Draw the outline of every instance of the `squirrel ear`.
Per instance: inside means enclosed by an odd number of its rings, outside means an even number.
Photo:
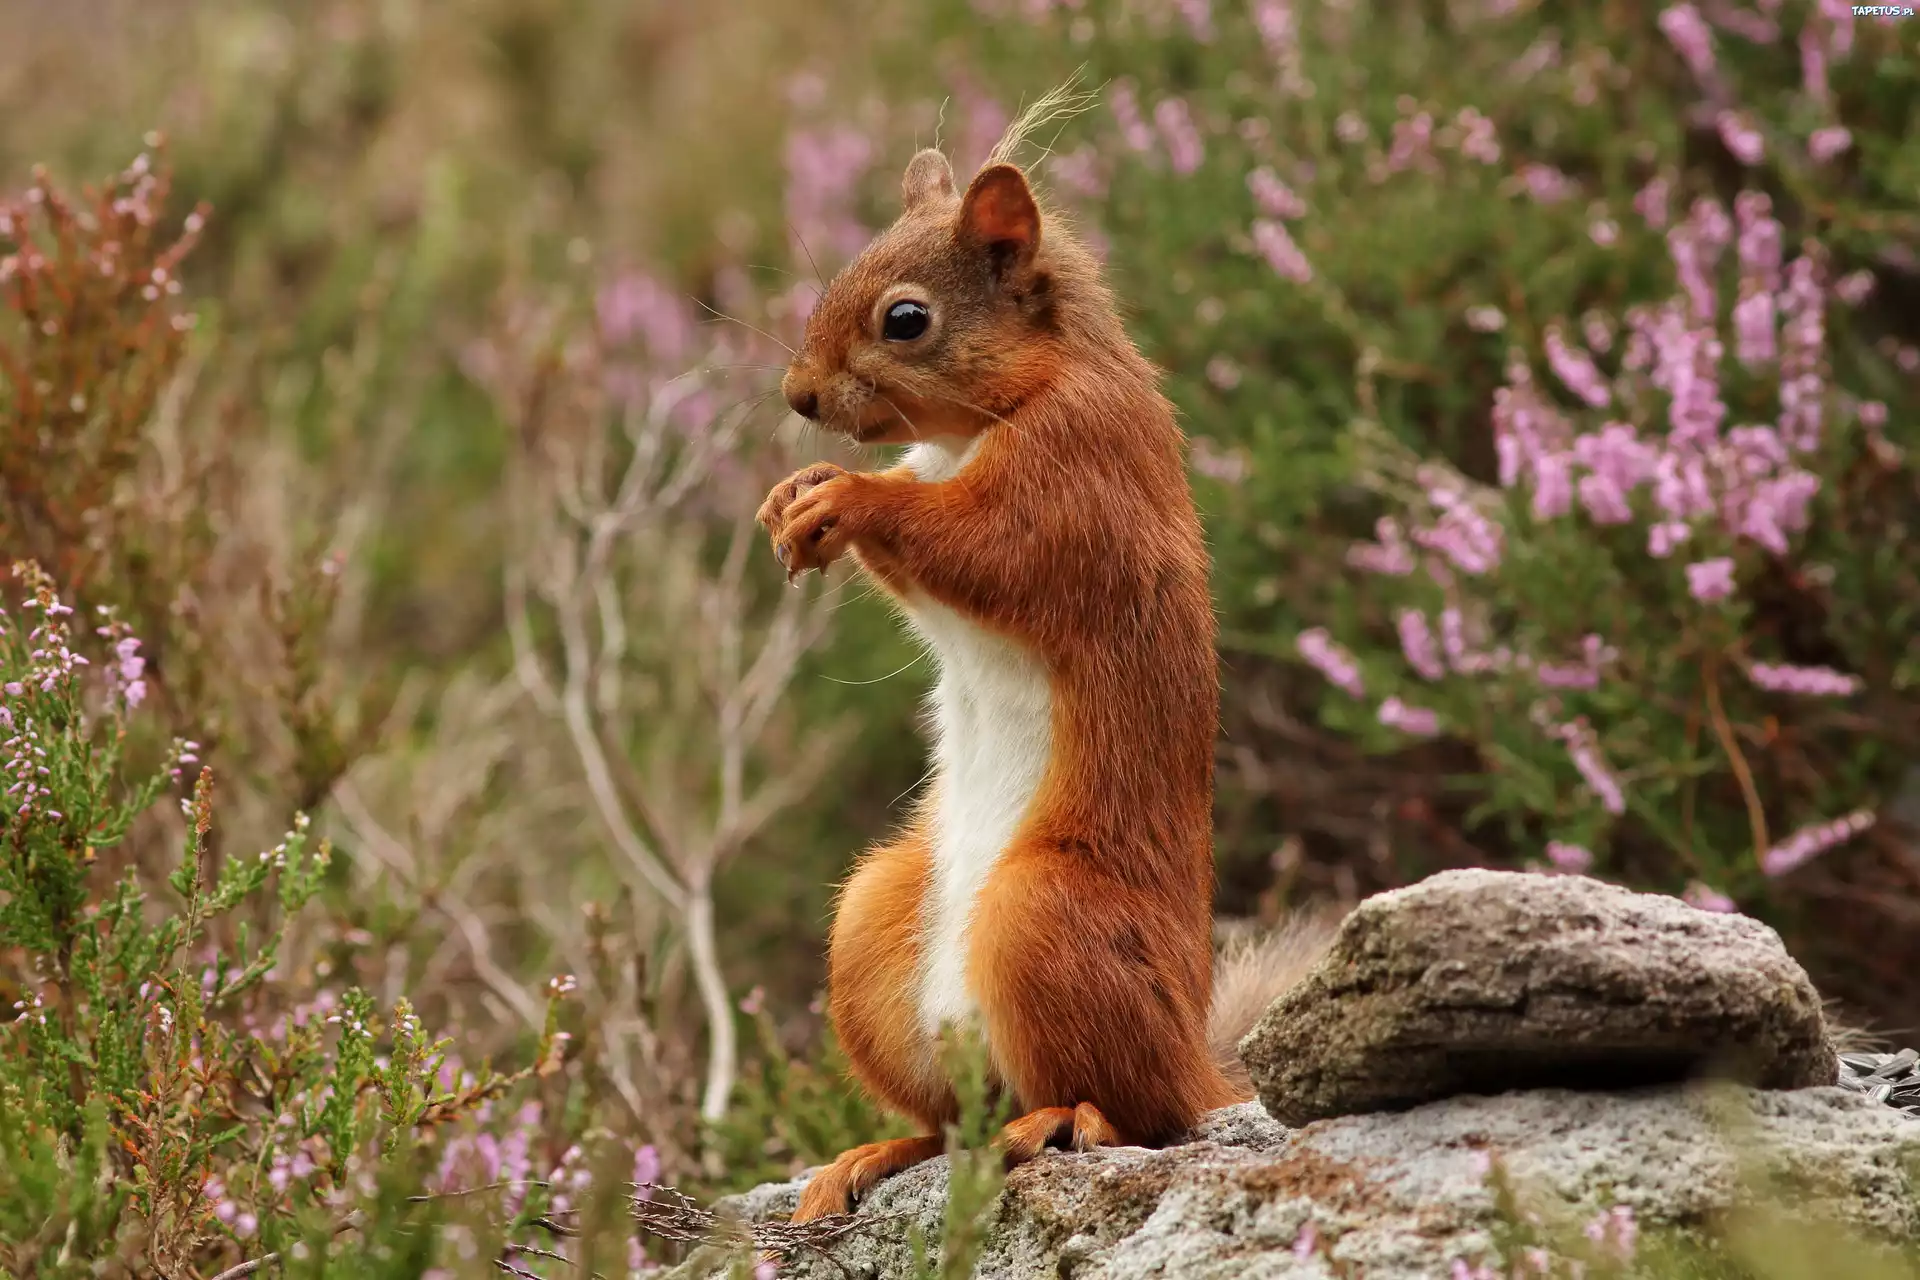
[[[989,249],[1022,267],[1031,260],[1040,242],[1042,219],[1022,170],[1010,164],[994,164],[977,174],[964,196],[957,232],[961,239]]]
[[[908,165],[902,180],[903,207],[910,209],[931,198],[950,196],[954,190],[952,169],[944,154],[934,147],[918,151]]]

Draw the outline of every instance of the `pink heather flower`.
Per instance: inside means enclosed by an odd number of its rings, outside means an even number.
[[[1586,352],[1569,346],[1565,341],[1558,326],[1550,326],[1546,330],[1544,342],[1548,362],[1554,373],[1571,392],[1594,408],[1606,407],[1611,399],[1603,377]]]
[[[778,1280],[778,1273],[776,1263],[770,1259],[762,1259],[755,1264],[753,1275],[753,1280]]]
[[[1770,291],[1780,289],[1782,253],[1782,227],[1771,215],[1771,200],[1764,193],[1748,191],[1740,194],[1735,201],[1735,220],[1738,231],[1737,248],[1743,283]]]
[[[1768,691],[1827,697],[1845,697],[1861,691],[1865,683],[1859,678],[1823,666],[1753,663],[1747,670],[1748,677],[1755,686]]]
[[[1313,628],[1299,634],[1296,642],[1299,652],[1312,665],[1332,684],[1355,697],[1364,697],[1365,689],[1358,663],[1347,649],[1335,642],[1324,628]]]
[[[1686,570],[1689,591],[1695,599],[1704,602],[1718,601],[1732,595],[1735,589],[1733,574],[1734,562],[1729,557],[1719,557],[1687,565]]]
[[[1710,261],[1717,259],[1718,255],[1734,238],[1734,226],[1725,209],[1718,200],[1710,197],[1699,197],[1689,211],[1689,222],[1695,230],[1701,244],[1707,249]]]
[[[1543,521],[1557,518],[1568,513],[1572,506],[1574,487],[1569,455],[1562,453],[1538,455],[1534,460],[1534,486],[1531,508],[1534,519]]]
[[[1787,531],[1806,528],[1809,506],[1821,483],[1818,477],[1809,472],[1793,469],[1779,476],[1765,480],[1756,485],[1742,507],[1735,532],[1753,540],[1777,555],[1785,555],[1788,550]]]
[[[1697,233],[1690,224],[1681,224],[1670,229],[1667,236],[1669,252],[1680,282],[1691,304],[1693,318],[1703,322],[1712,322],[1716,309],[1714,288],[1708,273],[1712,257],[1704,251]]]
[[[1471,575],[1485,574],[1500,565],[1504,549],[1504,536],[1500,527],[1475,508],[1464,496],[1445,486],[1437,486],[1429,490],[1429,499],[1443,512],[1438,522],[1432,529],[1416,529],[1411,536],[1417,544],[1441,554],[1456,568]]]
[[[1655,476],[1660,455],[1655,447],[1639,440],[1633,426],[1624,422],[1609,422],[1598,431],[1585,433],[1575,439],[1571,453],[1574,460],[1590,473],[1580,479],[1578,489],[1583,504],[1597,524],[1624,524],[1632,517],[1628,498],[1635,489]]]
[[[1175,0],[1176,5],[1190,32],[1196,40],[1204,43],[1213,41],[1214,36],[1210,0]]]
[[[1617,242],[1619,235],[1619,225],[1610,219],[1601,218],[1589,225],[1589,237],[1600,247],[1610,247]]]
[[[1730,110],[1722,110],[1716,120],[1716,126],[1723,142],[1734,157],[1747,165],[1757,165],[1764,156],[1764,138],[1743,114]]]
[[[1110,95],[1110,105],[1120,130],[1123,141],[1130,150],[1141,153],[1151,152],[1154,146],[1154,133],[1143,116],[1131,81],[1124,80],[1115,84]]]
[[[1424,613],[1416,609],[1407,608],[1399,611],[1396,622],[1403,653],[1410,667],[1425,680],[1434,681],[1442,679],[1446,674],[1437,645]]]
[[[1439,731],[1439,721],[1436,713],[1429,709],[1410,706],[1397,697],[1390,697],[1383,702],[1378,713],[1379,723],[1414,736],[1429,737],[1437,735]]]
[[[1818,855],[1846,841],[1873,826],[1876,820],[1872,813],[1860,810],[1834,821],[1807,825],[1766,851],[1760,859],[1760,867],[1765,876],[1776,877],[1785,874]]]
[[[1413,116],[1396,121],[1393,130],[1393,138],[1387,158],[1387,166],[1390,172],[1397,172],[1411,167],[1436,168],[1431,152],[1434,123],[1431,113],[1421,112]]]
[[[1297,1259],[1307,1259],[1315,1252],[1318,1241],[1317,1231],[1313,1222],[1309,1219],[1301,1227],[1292,1246],[1292,1252]]]
[[[1208,437],[1196,436],[1190,445],[1190,465],[1195,472],[1224,485],[1236,486],[1242,483],[1251,472],[1251,460],[1246,451],[1237,447],[1222,451]]]
[[[1464,316],[1469,327],[1479,332],[1490,333],[1499,331],[1505,324],[1505,316],[1499,308],[1487,305],[1482,305],[1468,308]]]
[[[1547,858],[1557,870],[1571,874],[1584,874],[1591,866],[1594,859],[1592,853],[1583,846],[1551,840],[1546,847]]]
[[[1778,40],[1780,33],[1779,24],[1753,10],[1723,8],[1713,15],[1717,25],[1757,44],[1771,44]]]
[[[1808,154],[1815,164],[1824,164],[1848,149],[1852,142],[1850,131],[1842,126],[1831,126],[1816,130],[1808,139]]]
[[[1711,31],[1695,6],[1689,3],[1680,3],[1662,11],[1657,24],[1697,77],[1705,77],[1712,72],[1714,65]]]
[[[1521,170],[1521,177],[1529,195],[1536,203],[1545,204],[1559,203],[1571,197],[1577,191],[1574,183],[1561,171],[1551,166],[1538,163],[1530,163]]]
[[[1830,95],[1826,52],[1813,25],[1809,23],[1802,28],[1799,40],[1802,68],[1803,86],[1809,98],[1818,105],[1826,105]]]
[[[1617,1205],[1610,1209],[1603,1211],[1585,1227],[1585,1233],[1589,1239],[1623,1259],[1631,1259],[1636,1250],[1638,1228],[1631,1206]]]
[[[1102,169],[1098,149],[1089,144],[1070,152],[1055,154],[1047,159],[1047,173],[1061,187],[1073,194],[1088,199],[1099,199],[1107,193],[1107,181]]]
[[[1309,262],[1281,223],[1263,218],[1253,224],[1252,237],[1257,250],[1276,273],[1287,279],[1303,284],[1312,280],[1313,272]]]
[[[756,984],[739,1002],[740,1011],[750,1016],[756,1016],[763,1011],[765,1002],[765,988]]]
[[[661,1172],[661,1165],[657,1150],[652,1144],[645,1144],[636,1149],[632,1177],[632,1181],[639,1187],[644,1189],[650,1185],[658,1182]]]
[[[1848,274],[1840,279],[1834,286],[1834,292],[1840,300],[1850,306],[1858,307],[1864,303],[1873,291],[1875,279],[1871,271],[1863,269]]]
[[[1205,375],[1210,383],[1221,390],[1228,391],[1238,386],[1242,378],[1240,367],[1227,356],[1217,355],[1209,359],[1205,367]]]
[[[1578,665],[1541,663],[1535,666],[1534,674],[1539,683],[1550,688],[1568,688],[1591,689],[1599,686],[1599,672],[1592,668]]]
[[[1853,6],[1846,0],[1820,0],[1819,7],[1821,13],[1831,26],[1831,37],[1830,48],[1833,58],[1844,59],[1850,52],[1853,40],[1854,13]]]
[[[1263,166],[1250,172],[1246,180],[1247,186],[1263,213],[1272,218],[1298,218],[1307,214],[1306,202],[1290,189],[1271,168]]]
[[[1346,559],[1349,564],[1366,571],[1389,576],[1404,576],[1412,573],[1416,565],[1413,553],[1406,541],[1398,521],[1383,516],[1375,525],[1379,543],[1355,543],[1349,548]]]
[[[1294,50],[1297,39],[1297,26],[1291,6],[1283,0],[1257,0],[1253,7],[1253,16],[1256,28],[1269,55],[1282,60]]]
[[[1461,110],[1456,117],[1456,123],[1462,131],[1460,150],[1462,154],[1484,165],[1497,164],[1502,156],[1493,121],[1469,105]]]
[[[1634,197],[1634,208],[1649,225],[1656,229],[1663,228],[1669,220],[1668,198],[1670,186],[1666,179],[1657,177],[1648,182]]]
[[[1750,368],[1772,362],[1777,353],[1776,344],[1774,298],[1770,292],[1763,290],[1748,294],[1735,304],[1732,315],[1735,331],[1735,354],[1742,364]]]
[[[1719,913],[1737,913],[1738,907],[1732,898],[1698,881],[1689,882],[1682,895],[1682,900],[1699,909]]]
[[[1623,791],[1600,754],[1597,746],[1584,734],[1568,735],[1566,744],[1571,761],[1606,810],[1615,815],[1624,814],[1626,806]]]
[[[1166,145],[1171,165],[1175,173],[1183,176],[1191,174],[1199,168],[1204,158],[1204,144],[1192,120],[1190,111],[1183,98],[1174,97],[1163,100],[1155,106],[1154,120]]]

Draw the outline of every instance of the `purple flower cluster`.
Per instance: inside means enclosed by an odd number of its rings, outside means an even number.
[[[1682,893],[1682,900],[1699,909],[1719,913],[1738,913],[1738,907],[1732,898],[1699,881],[1692,881]]]
[[[1478,509],[1461,486],[1447,479],[1428,484],[1427,497],[1439,516],[1431,526],[1414,528],[1411,535],[1415,543],[1444,557],[1455,568],[1472,576],[1488,573],[1499,565],[1504,551],[1504,534],[1501,526]]]
[[[1747,676],[1756,687],[1770,691],[1822,697],[1847,697],[1860,691],[1864,684],[1858,677],[1842,673],[1827,667],[1755,663],[1747,667]]]
[[[1182,98],[1170,97],[1159,102],[1154,109],[1154,122],[1165,145],[1172,169],[1177,175],[1186,176],[1197,171],[1204,159],[1204,142],[1192,119],[1190,108]]]
[[[845,260],[859,253],[870,237],[870,230],[852,213],[859,185],[876,160],[873,140],[865,133],[845,125],[814,129],[802,128],[789,133],[786,145],[786,215],[801,254]]]
[[[1658,20],[1658,25],[1696,77],[1707,78],[1712,74],[1715,64],[1710,27],[1692,3],[1681,3],[1664,10]]]
[[[1382,724],[1413,736],[1428,737],[1436,736],[1440,732],[1438,714],[1430,709],[1413,706],[1405,703],[1398,697],[1389,697],[1383,701],[1378,712],[1378,720]]]
[[[1635,1254],[1637,1246],[1638,1226],[1632,1207],[1625,1205],[1617,1205],[1603,1211],[1587,1224],[1584,1230],[1588,1239],[1619,1259],[1630,1260]]]
[[[1812,824],[1799,829],[1764,852],[1760,859],[1760,870],[1771,878],[1783,875],[1815,857],[1865,831],[1874,825],[1876,820],[1871,812],[1861,810],[1828,822]]]
[[[1583,716],[1565,724],[1547,724],[1548,731],[1564,743],[1570,760],[1606,811],[1617,816],[1625,813],[1626,803],[1622,787],[1607,765],[1591,726]]]
[[[1412,573],[1416,566],[1415,557],[1399,522],[1389,517],[1383,517],[1376,522],[1377,543],[1355,543],[1347,552],[1347,563],[1366,571],[1391,576],[1404,576]]]
[[[1633,520],[1633,492],[1648,485],[1656,513],[1648,528],[1648,554],[1662,559],[1692,537],[1701,521],[1716,517],[1726,533],[1785,555],[1791,533],[1805,527],[1820,480],[1794,460],[1819,446],[1824,391],[1824,301],[1816,260],[1806,255],[1781,268],[1781,230],[1764,195],[1749,193],[1737,200],[1734,220],[1717,203],[1704,199],[1667,234],[1670,252],[1685,300],[1629,310],[1619,387],[1612,387],[1589,354],[1574,347],[1557,327],[1547,330],[1547,361],[1563,384],[1591,408],[1645,402],[1634,382],[1641,378],[1668,397],[1665,438],[1642,439],[1630,423],[1614,421],[1578,435],[1563,413],[1548,402],[1521,368],[1496,395],[1493,418],[1502,485],[1529,482],[1535,519],[1553,519],[1571,512],[1575,496],[1595,524],[1625,524]],[[1741,297],[1732,310],[1737,358],[1751,369],[1779,360],[1781,410],[1778,425],[1722,428],[1728,412],[1719,387],[1724,348],[1715,328],[1714,264],[1734,237],[1737,220]],[[1714,557],[1688,568],[1689,590],[1702,601],[1725,598],[1733,589],[1730,563]],[[1638,202],[1651,221],[1664,214],[1664,191],[1653,197],[1651,183]],[[1776,316],[1785,318],[1776,341]]]
[[[1355,697],[1364,697],[1365,688],[1358,663],[1350,652],[1332,639],[1325,628],[1313,628],[1299,634],[1296,641],[1299,653],[1331,683]]]
[[[1275,272],[1284,278],[1303,284],[1313,280],[1312,266],[1281,222],[1263,218],[1255,221],[1252,230],[1252,237],[1255,248]]]
[[[1591,868],[1594,858],[1590,850],[1583,846],[1557,841],[1549,841],[1546,847],[1546,854],[1549,861],[1557,870],[1570,874],[1583,874]]]
[[[1555,374],[1568,389],[1593,408],[1607,408],[1611,399],[1605,380],[1587,352],[1568,346],[1559,327],[1549,325],[1545,332],[1544,345],[1549,364]]]
[[[1251,171],[1247,176],[1246,183],[1262,213],[1271,218],[1284,219],[1295,219],[1305,216],[1308,205],[1270,167],[1262,166]]]
[[[1399,611],[1396,622],[1403,653],[1410,667],[1423,678],[1430,681],[1438,681],[1446,675],[1437,645],[1424,613],[1416,609],[1407,608]]]
[[[609,346],[622,346],[638,338],[645,343],[649,356],[661,364],[678,366],[692,354],[698,344],[698,324],[680,296],[650,275],[638,272],[622,272],[602,287],[595,300],[601,337]]]
[[[1143,154],[1153,151],[1155,144],[1155,132],[1144,116],[1133,83],[1124,79],[1115,83],[1110,93],[1109,102],[1123,142],[1129,150]]]
[[[509,1217],[517,1211],[526,1194],[526,1182],[532,1171],[532,1148],[543,1118],[539,1102],[528,1102],[519,1109],[504,1139],[484,1129],[457,1136],[446,1144],[435,1180],[435,1189],[442,1193],[459,1192],[500,1184],[504,1192],[504,1210]],[[475,1117],[483,1123],[488,1119],[485,1107]]]

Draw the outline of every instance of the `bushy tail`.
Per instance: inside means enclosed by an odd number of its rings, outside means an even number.
[[[1300,910],[1264,934],[1231,941],[1216,959],[1208,1027],[1209,1044],[1215,1059],[1241,1097],[1252,1097],[1252,1085],[1238,1055],[1237,1044],[1275,1000],[1298,982],[1328,949],[1342,917],[1336,912]]]

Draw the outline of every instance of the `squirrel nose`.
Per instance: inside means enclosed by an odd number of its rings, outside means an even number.
[[[788,402],[793,411],[802,417],[811,420],[816,418],[819,410],[817,393],[809,388],[795,388],[787,394]]]

